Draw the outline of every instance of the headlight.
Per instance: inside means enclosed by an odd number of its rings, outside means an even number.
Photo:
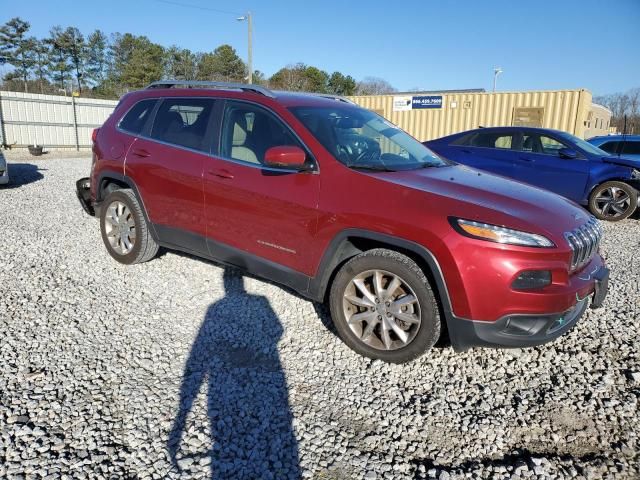
[[[525,232],[499,226],[473,221],[461,219],[452,219],[452,224],[458,232],[468,237],[495,242],[505,244],[536,247],[554,247],[555,245],[552,241],[542,235]]]

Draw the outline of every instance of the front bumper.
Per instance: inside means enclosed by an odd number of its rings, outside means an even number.
[[[561,336],[570,330],[579,320],[583,316],[589,305],[593,308],[600,308],[607,294],[608,288],[609,270],[605,267],[601,267],[593,276],[593,288],[587,296],[581,298],[576,294],[576,303],[569,309],[563,312],[550,314],[514,314],[505,316],[494,322],[466,320],[452,316],[448,319],[449,336],[454,349],[458,351],[463,351],[476,346],[512,348],[527,347],[539,345],[549,342]]]
[[[76,194],[79,201],[82,207],[86,213],[92,216],[95,216],[95,210],[93,205],[91,201],[90,192],[90,179],[87,177],[79,179],[76,183]]]

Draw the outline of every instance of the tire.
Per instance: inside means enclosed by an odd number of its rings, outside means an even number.
[[[149,261],[157,254],[159,247],[152,237],[140,205],[133,191],[129,189],[119,189],[113,191],[106,196],[101,209],[100,224],[102,239],[109,254],[118,262],[129,265]]]
[[[589,210],[595,217],[601,220],[612,221],[619,221],[627,218],[634,213],[637,207],[638,199],[638,193],[634,188],[627,184],[619,181],[608,181],[596,187],[592,192],[589,199]]]
[[[411,361],[428,351],[440,339],[441,323],[438,306],[432,289],[424,273],[416,263],[408,257],[395,251],[384,249],[373,249],[356,256],[347,262],[337,273],[331,286],[329,298],[332,318],[338,334],[345,344],[358,353],[367,357],[393,363],[403,363]],[[360,315],[354,322],[354,315]],[[362,288],[368,290],[367,295]]]

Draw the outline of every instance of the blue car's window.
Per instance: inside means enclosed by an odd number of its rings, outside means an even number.
[[[620,142],[616,141],[612,141],[610,142],[606,142],[598,147],[608,153],[616,154],[618,150]]]
[[[513,145],[513,135],[509,133],[499,132],[478,132],[467,136],[453,144],[457,145],[461,145],[485,148],[507,149],[511,149]]]
[[[625,154],[640,155],[640,142],[636,141],[626,141],[623,146],[622,152],[623,156]]]
[[[592,155],[603,156],[609,155],[603,150],[591,144],[586,141],[568,133],[564,132],[558,132],[559,137],[566,140],[586,152]]]
[[[541,149],[542,149],[541,153],[549,155],[558,155],[559,150],[563,148],[567,148],[568,146],[550,137],[541,134],[540,139]]]

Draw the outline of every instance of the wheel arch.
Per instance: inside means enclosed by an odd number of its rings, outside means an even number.
[[[640,192],[640,180],[635,180],[631,178],[618,175],[614,176],[600,179],[592,184],[589,189],[586,197],[587,205],[590,200],[591,196],[596,188],[605,183],[613,181],[624,183],[630,186],[636,190]]]
[[[385,248],[404,254],[416,262],[423,271],[429,280],[447,321],[452,313],[451,302],[443,273],[437,260],[433,253],[423,246],[411,241],[376,232],[356,229],[348,229],[341,232],[332,239],[323,256],[318,270],[319,274],[310,280],[309,291],[309,296],[318,301],[325,302],[332,282],[336,274],[345,262],[357,255],[365,251],[376,248]]]
[[[116,172],[108,171],[100,174],[96,183],[98,187],[96,191],[96,201],[95,205],[96,213],[96,217],[100,218],[101,205],[109,192],[108,185],[115,185],[119,188],[132,190],[142,209],[142,212],[152,237],[155,241],[159,240],[153,224],[150,220],[148,214],[144,201],[134,181],[129,177]]]

